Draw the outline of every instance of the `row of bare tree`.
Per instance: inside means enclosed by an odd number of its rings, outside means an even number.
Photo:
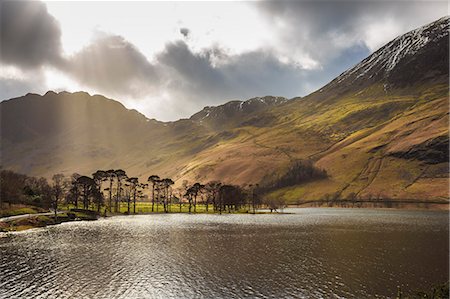
[[[151,195],[151,212],[159,212],[161,204],[164,212],[169,213],[174,206],[179,205],[180,213],[184,204],[188,204],[188,212],[196,212],[199,204],[206,206],[206,212],[212,208],[214,212],[222,213],[236,211],[246,207],[247,211],[255,213],[257,209],[262,203],[259,193],[259,185],[248,185],[244,188],[239,186],[226,184],[217,181],[213,181],[203,184],[198,182],[191,184],[185,180],[178,188],[173,188],[174,182],[171,178],[161,178],[157,175],[148,176],[147,182],[143,183],[136,177],[129,177],[123,169],[112,170],[98,170],[90,176],[75,174],[67,177],[62,174],[55,174],[49,184],[45,178],[38,179],[3,170],[1,177],[3,183],[2,198],[9,198],[9,203],[23,203],[41,206],[45,208],[52,207],[56,213],[61,203],[72,204],[77,208],[94,209],[100,213],[103,206],[105,211],[119,213],[121,203],[127,202],[127,213],[136,213],[136,202],[148,199]],[[144,195],[146,188],[150,196]],[[43,204],[38,204],[38,198]],[[34,201],[29,200],[33,197]]]
[[[141,200],[144,198],[143,191],[148,187],[151,191],[151,212],[158,212],[161,204],[164,212],[169,213],[174,204],[178,204],[181,212],[183,202],[187,203],[189,212],[197,212],[197,208],[198,204],[204,204],[207,212],[211,206],[214,212],[236,211],[245,206],[254,213],[261,204],[261,200],[257,193],[258,185],[249,185],[247,189],[233,185],[222,184],[221,182],[215,181],[204,184],[197,182],[191,185],[185,180],[180,188],[173,189],[174,181],[169,178],[162,178],[157,175],[150,175],[147,180],[148,184],[140,183],[137,177],[128,177],[125,171],[120,169],[104,171],[99,170],[92,175],[92,177],[72,175],[71,187],[68,194],[68,201],[78,207],[78,202],[81,197],[83,208],[87,209],[93,202],[97,207],[98,212],[102,204],[108,207],[110,212],[120,212],[120,203],[124,201],[128,202],[128,213],[130,213],[130,203],[133,202],[133,213],[136,213],[136,200]],[[103,196],[103,191],[108,194],[108,202],[106,203]],[[107,185],[104,189],[103,182],[106,182]]]
[[[120,169],[114,170],[112,169],[107,171],[99,170],[92,174],[92,177],[73,174],[68,185],[69,186],[66,198],[68,203],[71,203],[78,207],[81,199],[82,207],[87,210],[92,203],[96,205],[98,213],[100,212],[101,206],[105,206],[111,212],[120,212],[120,205],[122,201],[127,201],[127,212],[131,214],[131,203],[133,203],[133,213],[136,213],[136,201],[143,197],[143,191],[149,184],[140,183],[137,177],[129,177],[124,170]],[[104,191],[109,195],[105,199]]]
[[[196,212],[197,203],[200,203],[206,206],[206,211],[209,211],[209,207],[212,206],[213,211],[221,213],[226,211],[228,212],[241,210],[241,208],[248,207],[247,211],[251,211],[256,212],[256,210],[262,203],[257,191],[257,185],[249,185],[245,188],[239,186],[226,184],[216,181],[211,181],[204,185],[199,183],[195,183],[191,186],[185,181],[179,191],[179,194],[186,199],[189,205],[189,212],[193,211]]]

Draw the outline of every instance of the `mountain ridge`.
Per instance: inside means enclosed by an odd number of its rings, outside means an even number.
[[[224,104],[216,106],[206,106],[200,111],[192,115],[189,119],[201,123],[206,124],[216,129],[221,129],[225,127],[228,127],[233,124],[235,125],[241,122],[243,117],[247,117],[255,113],[260,112],[285,103],[289,100],[283,97],[267,96],[263,97],[255,97],[244,101],[238,100],[230,101]]]

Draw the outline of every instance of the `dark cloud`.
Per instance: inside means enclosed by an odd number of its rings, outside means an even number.
[[[258,1],[253,4],[274,24],[283,24],[279,28],[278,33],[281,40],[287,48],[303,52],[320,62],[324,62],[340,55],[340,51],[347,49],[359,43],[364,45],[372,50],[388,42],[393,38],[390,34],[401,34],[435,20],[447,14],[448,5],[446,1],[356,1],[272,1]],[[378,27],[379,30],[372,30]]]
[[[61,55],[61,45],[60,38],[61,34],[58,22],[48,13],[45,4],[35,1],[22,1],[0,0],[0,60],[5,64],[18,66],[25,69],[36,68],[46,64],[58,65],[62,62]]]
[[[161,67],[161,71],[166,73],[166,78],[168,79],[169,89],[186,90],[186,94],[191,94],[199,95],[199,90],[203,91],[203,94],[209,94],[211,98],[221,93],[220,89],[226,84],[225,79],[219,69],[213,68],[211,64],[211,52],[207,51],[195,54],[189,49],[186,43],[182,41],[167,44],[164,51],[158,55],[157,60]]]
[[[91,44],[83,49],[68,60],[66,71],[70,74],[78,81],[84,85],[94,87],[106,93],[120,95],[130,95],[139,96],[149,92],[149,89],[157,84],[159,79],[155,70],[154,66],[150,64],[145,56],[133,45],[120,36],[102,35]]]
[[[203,105],[208,104],[222,104],[226,99],[247,98],[254,96],[267,94],[292,96],[297,95],[302,89],[302,78],[305,74],[292,66],[281,63],[272,53],[263,50],[237,55],[228,55],[218,48],[210,49],[197,53],[192,52],[185,42],[181,41],[167,45],[165,51],[158,56],[158,63],[162,65],[169,79],[169,90],[179,98],[184,100],[191,113]],[[214,63],[219,55],[221,61]]]
[[[185,38],[189,38],[188,37],[190,33],[190,30],[187,28],[180,28],[180,32]]]

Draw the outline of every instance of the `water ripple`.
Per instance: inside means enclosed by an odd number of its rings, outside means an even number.
[[[301,209],[290,215],[190,215],[182,214],[117,217],[91,222],[75,222],[22,233],[4,235],[0,240],[0,298],[234,298],[338,298],[385,297],[394,295],[398,284],[410,289],[425,288],[434,283],[448,279],[448,217],[447,213],[330,209]]]

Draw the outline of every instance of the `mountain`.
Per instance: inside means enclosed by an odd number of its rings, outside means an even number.
[[[346,198],[357,196],[364,199],[384,198],[448,202],[449,173],[448,150],[449,131],[448,80],[449,72],[448,41],[449,19],[447,17],[398,37],[320,89],[305,97],[288,100],[278,97],[255,98],[245,101],[233,101],[217,107],[207,107],[190,118],[166,123],[148,119],[136,111],[127,109],[119,103],[98,95],[90,96],[85,93],[48,93],[42,96],[30,94],[0,103],[1,123],[2,167],[33,175],[43,175],[49,177],[56,172],[89,174],[98,169],[123,168],[131,175],[145,178],[152,174],[172,177],[178,185],[184,180],[205,182],[215,180],[237,184],[276,182],[300,161],[326,171],[327,176],[307,180],[285,187],[278,184],[267,196],[282,197],[291,202],[333,197]]]
[[[69,93],[65,92],[57,93],[50,91],[43,95],[30,94],[0,103],[2,159],[2,166],[32,175],[41,175],[49,177],[58,172],[68,174],[75,172],[90,174],[96,168],[126,168],[143,175],[140,170],[157,164],[176,151],[181,161],[185,155],[190,155],[190,148],[197,145],[191,138],[188,142],[184,139],[194,131],[200,142],[206,142],[200,137],[207,132],[193,122],[165,123],[149,119],[135,110],[128,110],[119,102],[97,95],[91,96],[84,92]]]
[[[321,89],[321,93],[330,90],[361,89],[377,83],[383,83],[383,87],[386,91],[393,88],[402,88],[408,86],[414,86],[423,83],[427,83],[431,80],[438,80],[445,79],[448,72],[448,17],[444,17],[434,22],[409,32],[396,38],[372,54],[354,67],[344,72],[325,87]]]
[[[216,130],[220,130],[242,124],[243,120],[250,115],[255,115],[273,107],[286,103],[287,99],[283,97],[266,96],[264,97],[257,97],[244,101],[231,101],[216,107],[212,106],[208,106],[199,112],[191,116],[190,119],[197,122],[208,126]],[[257,125],[259,121],[251,123]]]

